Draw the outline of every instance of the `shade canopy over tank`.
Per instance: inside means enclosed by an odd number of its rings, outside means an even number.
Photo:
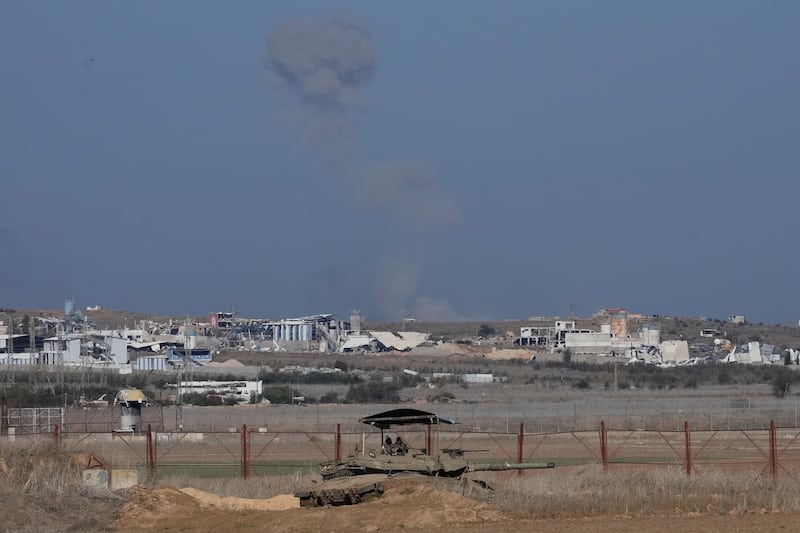
[[[360,419],[361,422],[382,429],[386,429],[396,425],[402,425],[421,424],[430,425],[442,423],[447,424],[456,424],[454,420],[442,417],[437,414],[415,409],[405,408],[383,412]]]

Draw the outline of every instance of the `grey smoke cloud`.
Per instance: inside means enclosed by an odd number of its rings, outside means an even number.
[[[376,53],[370,34],[351,17],[336,15],[322,18],[289,22],[276,29],[267,39],[268,55],[267,68],[277,86],[288,92],[297,106],[287,114],[288,119],[299,126],[308,144],[319,150],[323,156],[333,159],[351,189],[366,207],[390,212],[410,226],[420,228],[443,227],[457,222],[458,214],[455,206],[436,185],[436,178],[429,164],[413,159],[368,165],[355,152],[356,117],[365,110],[364,88],[374,74],[376,67]]]
[[[416,298],[413,310],[413,316],[418,320],[433,322],[439,322],[458,321],[463,319],[447,300],[440,298],[434,298],[426,296]]]
[[[399,318],[408,315],[411,311],[411,307],[419,283],[420,267],[419,261],[413,260],[406,255],[400,256],[385,256],[376,265],[375,286],[374,291],[381,310],[386,317]]]
[[[375,293],[380,304],[380,311],[387,317],[394,319],[408,316],[425,321],[456,321],[462,318],[446,299],[427,296],[417,296],[421,269],[420,261],[412,259],[407,255],[384,256],[376,265]]]
[[[448,226],[458,221],[458,212],[454,204],[439,191],[431,166],[423,161],[406,160],[361,167],[354,179],[358,197],[380,209],[388,209],[398,218],[411,225],[423,228]]]
[[[351,18],[343,15],[337,15],[324,18],[289,22],[282,25],[269,36],[267,44],[268,56],[267,68],[276,84],[285,89],[295,97],[298,104],[296,112],[292,114],[301,127],[307,142],[332,155],[350,147],[355,131],[355,122],[351,116],[363,103],[362,87],[372,77],[375,67],[375,53],[370,35]]]
[[[269,51],[270,63],[276,74],[294,86],[304,98],[325,105],[348,106],[360,100],[360,86],[372,76],[375,68],[375,54],[370,34],[349,17],[340,15],[325,18],[287,23],[275,30],[269,40]]]

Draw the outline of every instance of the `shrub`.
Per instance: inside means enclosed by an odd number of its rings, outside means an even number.
[[[444,391],[427,397],[427,401],[433,403],[447,403],[455,399],[455,395],[448,391]]]
[[[400,400],[399,394],[400,386],[396,384],[388,384],[376,382],[351,385],[348,390],[344,399],[351,403],[398,403]]]
[[[580,389],[589,389],[591,386],[589,381],[585,378],[581,378],[573,383],[573,388]]]
[[[339,394],[333,391],[331,391],[324,394],[320,398],[320,403],[339,403]]]
[[[793,371],[785,368],[779,368],[772,380],[772,391],[774,396],[778,398],[783,398],[789,394],[792,383],[795,381],[795,375]]]
[[[291,404],[292,402],[293,392],[290,386],[270,386],[268,387],[264,387],[262,396],[272,403],[279,404]]]

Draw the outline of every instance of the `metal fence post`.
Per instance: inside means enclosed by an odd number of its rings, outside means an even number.
[[[433,446],[433,429],[431,425],[426,425],[426,453],[432,457],[434,453]],[[437,431],[437,437],[439,434]]]
[[[8,435],[9,423],[9,413],[7,404],[7,400],[4,396],[0,401],[0,435]]]
[[[337,461],[341,460],[342,441],[341,434],[341,424],[337,423],[336,427],[335,442],[335,460]]]
[[[53,431],[54,447],[57,449],[61,448],[60,447],[60,429],[58,424],[57,423],[54,427]]]
[[[241,463],[241,474],[243,479],[248,479],[249,469],[249,462],[248,439],[248,429],[246,423],[242,427],[242,437],[241,448],[242,452]]]
[[[770,452],[769,456],[770,460],[770,470],[773,480],[775,480],[777,476],[777,453],[776,432],[776,428],[774,420],[770,420],[770,425],[769,436]]]
[[[601,458],[604,471],[608,470],[608,461],[607,438],[607,430],[606,425],[604,420],[601,420],[600,429],[600,446]]]
[[[685,444],[685,463],[686,475],[689,476],[691,475],[692,465],[691,448],[690,433],[688,424],[688,420],[684,422]]]
[[[147,429],[147,456],[149,476],[150,481],[153,482],[155,481],[155,457],[153,439],[152,433],[152,429],[150,424],[148,424]]]

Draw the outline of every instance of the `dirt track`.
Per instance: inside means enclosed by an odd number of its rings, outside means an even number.
[[[357,506],[316,508],[295,508],[297,504],[291,496],[281,496],[267,500],[222,499],[196,490],[160,489],[153,491],[139,488],[125,506],[120,517],[114,524],[114,530],[123,532],[146,531],[277,531],[296,532],[319,531],[411,531],[510,532],[514,531],[561,532],[567,531],[624,532],[756,532],[791,531],[796,530],[800,514],[778,514],[761,511],[752,514],[698,515],[675,514],[671,516],[633,517],[608,516],[573,519],[524,519],[506,515],[490,505],[435,486],[431,482],[405,479],[389,482],[382,497]]]

